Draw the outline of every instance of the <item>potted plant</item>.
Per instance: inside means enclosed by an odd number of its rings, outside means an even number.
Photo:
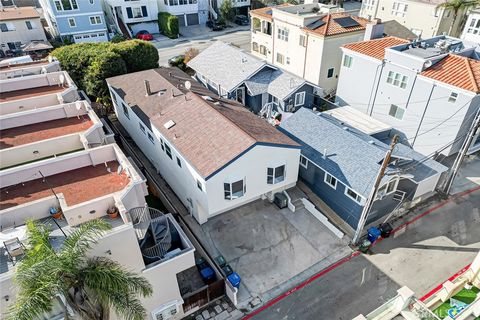
[[[113,206],[109,207],[107,211],[107,215],[112,219],[114,219],[118,217],[119,212],[117,207],[116,206]]]
[[[60,207],[51,207],[49,211],[51,216],[56,219],[60,219],[62,215],[62,211]]]

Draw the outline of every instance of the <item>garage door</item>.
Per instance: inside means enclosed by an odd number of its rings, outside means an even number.
[[[187,23],[189,26],[192,25],[198,25],[199,23],[199,18],[197,13],[193,14],[187,14]]]
[[[177,15],[178,20],[179,24],[180,28],[181,27],[185,26],[185,22],[184,15]]]

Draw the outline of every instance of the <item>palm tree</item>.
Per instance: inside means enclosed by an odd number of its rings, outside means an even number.
[[[103,233],[110,228],[109,224],[102,220],[92,220],[74,228],[65,240],[60,250],[55,251],[49,240],[50,231],[45,225],[36,223],[32,221],[27,221],[27,233],[28,237],[26,255],[15,271],[15,281],[19,288],[16,301],[9,313],[10,319],[27,320],[34,319],[52,310],[56,296],[64,297],[68,306],[76,316],[86,320],[101,319],[108,319],[108,310],[113,309],[119,317],[129,320],[142,320],[146,318],[146,312],[137,296],[148,296],[152,294],[152,288],[146,279],[134,273],[127,271],[115,261],[102,257],[88,257],[87,253],[92,246]],[[63,314],[68,317],[66,306]]]
[[[475,7],[480,5],[480,0],[449,0],[445,2],[438,5],[437,8],[443,8],[447,10],[451,10],[453,13],[453,19],[449,28],[449,30],[448,34],[452,36],[452,31],[457,18],[459,12],[467,9]]]

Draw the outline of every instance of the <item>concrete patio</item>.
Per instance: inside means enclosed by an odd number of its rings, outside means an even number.
[[[301,209],[294,213],[287,209],[280,209],[267,201],[259,200],[213,218],[201,226],[211,251],[215,255],[222,254],[230,265],[242,278],[242,284],[239,293],[239,307],[250,308],[259,303],[267,301],[274,296],[293,287],[313,274],[351,253],[345,241],[338,238],[305,209]]]

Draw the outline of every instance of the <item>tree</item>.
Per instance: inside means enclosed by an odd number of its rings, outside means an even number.
[[[154,68],[158,67],[158,50],[154,46],[149,43],[145,41],[139,40],[132,40],[130,41],[124,41],[120,43],[117,43],[111,46],[111,51],[112,51],[120,55],[125,62],[127,70],[127,73],[135,72]]]
[[[223,19],[227,21],[233,21],[234,17],[235,17],[235,13],[233,9],[233,5],[232,0],[223,0],[223,1],[219,9],[220,10],[220,14]]]
[[[453,28],[457,19],[458,13],[461,11],[476,7],[480,5],[480,0],[449,0],[445,2],[438,5],[437,8],[443,8],[447,10],[451,10],[453,13],[453,17],[452,21],[450,25],[448,35],[452,35]]]
[[[183,62],[185,65],[191,60],[196,57],[199,53],[199,50],[195,48],[190,48],[185,51]]]
[[[113,309],[119,317],[130,320],[142,320],[146,318],[146,312],[137,296],[148,296],[152,294],[152,287],[145,278],[125,270],[116,262],[103,257],[88,257],[87,253],[103,233],[111,227],[107,222],[100,220],[92,220],[77,227],[67,236],[60,251],[55,251],[49,241],[49,229],[44,225],[31,221],[27,221],[27,233],[28,237],[26,255],[15,271],[15,281],[19,288],[16,301],[8,315],[8,319],[23,320],[28,320],[40,317],[52,309],[55,297],[59,295],[65,298],[69,307],[74,311],[75,315],[86,320],[101,319],[107,319],[109,310]],[[66,309],[64,316],[68,317]]]

